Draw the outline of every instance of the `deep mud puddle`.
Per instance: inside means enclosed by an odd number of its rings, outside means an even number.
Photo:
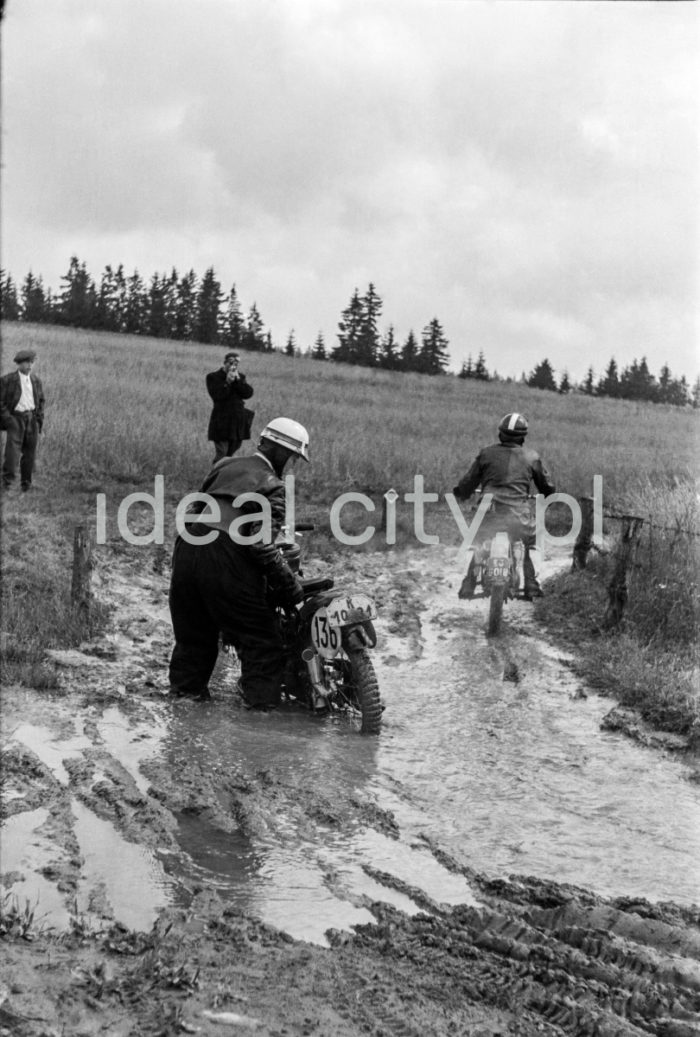
[[[224,901],[299,938],[324,945],[328,929],[340,930],[375,919],[377,900],[411,915],[447,904],[478,904],[479,897],[466,877],[444,867],[430,847],[442,849],[464,867],[498,878],[514,872],[573,883],[604,894],[691,903],[699,898],[700,808],[682,763],[598,728],[611,703],[583,689],[562,655],[538,637],[527,603],[508,604],[503,637],[490,641],[485,638],[486,602],[459,603],[447,552],[442,574],[435,572],[435,555],[413,553],[392,573],[381,559],[367,578],[391,605],[380,623],[375,662],[387,708],[382,736],[363,739],[342,720],[314,718],[289,708],[272,715],[246,714],[233,693],[236,661],[222,656],[210,704],[168,700],[159,694],[84,706],[69,698],[33,706],[4,733],[9,764],[4,797],[16,812],[3,825],[4,888],[37,904],[37,913],[60,929],[77,913],[99,924],[109,919],[147,930],[163,905],[186,904],[199,889],[214,889]],[[167,614],[150,609],[153,643],[167,645]],[[26,755],[34,761],[30,788],[13,785],[13,775],[26,774]]]

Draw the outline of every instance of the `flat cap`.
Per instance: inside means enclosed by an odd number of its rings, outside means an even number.
[[[34,361],[36,358],[36,352],[30,349],[25,349],[19,351],[14,358],[14,363],[18,364],[27,361]]]

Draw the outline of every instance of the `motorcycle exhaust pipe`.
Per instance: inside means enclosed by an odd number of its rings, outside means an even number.
[[[308,671],[313,693],[312,702],[314,709],[325,709],[327,706],[326,690],[323,684],[323,675],[321,657],[315,652],[313,648],[307,647],[302,652],[302,658],[306,664]]]

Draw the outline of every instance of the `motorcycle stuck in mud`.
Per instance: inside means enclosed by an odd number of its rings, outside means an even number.
[[[384,708],[369,651],[376,646],[376,635],[372,620],[377,616],[376,604],[366,595],[335,586],[333,577],[304,577],[300,565],[300,547],[298,543],[282,542],[278,545],[290,566],[300,578],[304,593],[303,604],[289,609],[278,608],[286,655],[283,696],[320,715],[345,713],[359,720],[361,734],[379,733]],[[295,534],[314,529],[312,524],[298,524]]]

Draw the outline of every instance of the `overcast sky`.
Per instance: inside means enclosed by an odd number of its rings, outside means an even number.
[[[2,43],[3,108],[2,265],[19,283],[30,269],[55,290],[75,253],[98,282],[105,265],[123,263],[127,274],[214,269],[227,293],[234,281],[245,312],[254,300],[276,344],[283,345],[291,328],[304,347],[320,332],[334,346],[338,320],[353,291],[373,282],[385,304],[379,328],[393,324],[400,342],[438,316],[448,337],[453,366],[483,349],[489,369],[517,376],[544,358],[579,380],[591,363],[598,375],[613,354],[621,367],[645,354],[655,374],[665,362],[692,381],[700,371],[698,347],[699,66],[699,3],[515,0],[7,0]]]

